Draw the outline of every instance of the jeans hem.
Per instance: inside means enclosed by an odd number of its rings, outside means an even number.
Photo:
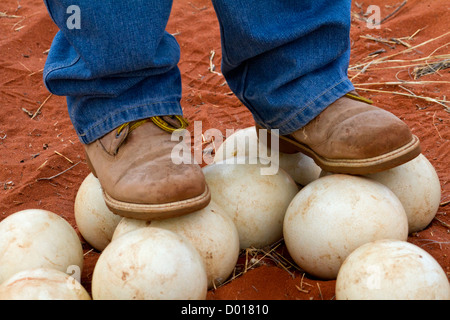
[[[77,130],[77,134],[80,140],[84,144],[89,144],[100,138],[106,134],[117,128],[124,123],[157,116],[172,115],[178,115],[182,116],[183,112],[180,103],[177,101],[170,101],[164,102],[157,102],[144,104],[136,106],[130,106],[99,121],[86,130],[80,131]]]
[[[68,64],[64,63],[60,63],[50,66],[45,65],[45,69],[43,75],[43,80],[44,84],[48,91],[56,95],[56,91],[50,86],[50,82],[48,79],[51,74],[56,71],[69,68],[77,64],[81,57],[78,53],[75,58]],[[59,94],[57,95],[61,95],[63,94]]]
[[[332,103],[354,89],[354,87],[350,80],[347,77],[335,83],[323,91],[309,103],[297,110],[293,114],[289,115],[281,122],[271,122],[265,121],[254,115],[255,121],[260,125],[268,129],[279,129],[279,133],[282,135],[288,135],[298,130],[306,125],[316,117]]]

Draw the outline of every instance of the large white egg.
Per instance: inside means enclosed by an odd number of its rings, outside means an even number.
[[[298,191],[298,187],[291,177],[283,170],[279,169],[276,174],[263,175],[261,170],[268,167],[264,164],[230,164],[219,162],[203,167],[205,178],[211,191],[211,198],[235,224],[238,231],[241,250],[250,247],[259,248],[270,245],[282,238],[282,230],[284,215],[289,204]]]
[[[236,157],[249,157],[256,158],[260,157],[259,144],[255,126],[237,130],[227,137],[219,147],[215,151],[214,162],[219,162]],[[267,152],[266,148],[263,151]]]
[[[396,240],[386,239],[367,243],[356,249],[347,257],[339,271],[336,282],[336,300],[450,300],[450,286],[446,273],[434,258],[424,250],[408,242]]]
[[[110,242],[115,229],[122,217],[111,212],[104,202],[102,193],[103,193],[99,180],[91,173],[83,180],[80,186],[75,199],[74,210],[76,223],[80,232],[83,237],[91,246],[100,251],[102,251]]]
[[[409,232],[410,233],[422,230],[428,226],[435,216],[439,207],[441,196],[441,188],[439,178],[434,168],[427,158],[422,153],[419,156],[404,164],[394,168],[366,176],[388,186],[399,199],[402,203],[408,218]]]
[[[123,218],[117,227],[113,235],[113,241],[126,233],[140,228],[149,227],[155,227],[170,230],[186,238],[198,251],[204,261],[208,279],[208,288],[212,288],[224,282],[230,275],[234,269],[238,258],[240,249],[238,232],[234,224],[228,216],[221,212],[220,208],[212,202],[206,207],[196,212],[178,217],[160,220],[150,221],[146,221],[127,218]]]
[[[322,169],[315,163],[313,159],[301,153],[290,154],[279,152],[277,158],[272,158],[270,152],[264,144],[260,145],[256,131],[256,126],[250,127],[238,130],[229,136],[215,151],[214,162],[221,162],[225,160],[233,158],[237,159],[248,158],[264,158],[276,162],[278,166],[284,170],[299,184],[303,186],[319,178]],[[262,131],[262,134],[266,134],[266,131]],[[266,138],[270,141],[270,136]]]
[[[183,237],[165,229],[150,227],[148,228],[141,228],[124,234],[111,242],[101,254],[95,266],[92,281],[92,296],[94,300],[197,300],[206,298],[207,288],[207,277],[203,260],[195,248]]]
[[[284,169],[299,185],[305,186],[311,182],[318,179],[322,170],[314,161],[313,159],[307,156],[302,153],[298,153],[290,154],[280,152],[279,157],[279,164],[280,168]]]
[[[76,266],[82,270],[83,264],[83,252],[81,243],[77,233],[69,223],[62,217],[52,212],[39,209],[29,209],[14,213],[0,222],[0,283],[20,271],[37,268],[52,268],[65,272],[70,268]]]
[[[353,250],[365,243],[379,239],[389,238],[402,240],[406,240],[408,235],[408,224],[406,215],[401,203],[392,191],[380,183],[366,178],[340,174],[336,174],[320,178],[306,186],[295,196],[286,212],[283,231],[285,243],[289,253],[297,264],[308,273],[323,279],[335,279],[342,262]]]
[[[21,271],[13,275],[0,285],[0,300],[92,300],[89,294],[85,289],[78,281],[69,275],[59,270],[47,268],[39,268]]]

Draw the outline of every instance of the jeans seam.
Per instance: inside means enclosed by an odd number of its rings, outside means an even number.
[[[342,78],[339,82],[335,83],[332,87],[330,87],[326,90],[322,92],[322,93],[309,103],[304,106],[304,107],[300,109],[294,114],[290,117],[280,124],[277,125],[277,127],[281,127],[285,125],[287,123],[291,121],[295,118],[300,114],[304,112],[304,110],[308,109],[308,108],[324,95],[332,90],[339,85],[347,80],[349,78]]]
[[[237,91],[242,93],[239,98],[243,104],[247,107],[252,114],[255,119],[259,119],[262,121],[263,117],[259,114],[258,109],[253,106],[253,104],[248,101],[245,97],[245,92],[246,84],[248,73],[249,66],[248,65],[248,61],[244,62],[245,66],[242,77],[241,78],[241,88]]]
[[[108,116],[107,118],[103,119],[92,126],[88,129],[83,131],[85,132],[78,135],[81,137],[85,137],[89,131],[91,131],[100,126],[108,120],[112,119],[117,115],[124,112],[147,106],[149,106],[157,104],[171,104],[175,103],[177,104],[180,102],[176,101],[159,101],[161,102],[147,103],[143,104],[126,108]]]

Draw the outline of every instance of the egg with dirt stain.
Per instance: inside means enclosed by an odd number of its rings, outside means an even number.
[[[85,240],[96,249],[101,251],[110,243],[115,229],[122,217],[111,212],[104,202],[102,188],[98,179],[90,172],[82,182],[77,192],[74,205],[74,215],[78,229]]]
[[[235,224],[239,235],[240,248],[244,249],[249,247],[260,248],[273,244],[282,238],[282,228],[284,216],[289,203],[298,191],[298,187],[293,179],[283,170],[279,168],[276,173],[263,171],[270,166],[259,163],[231,164],[224,162],[219,162],[203,167],[205,178],[211,191],[211,198]]]
[[[89,294],[86,290],[76,279],[64,272],[55,269],[47,268],[39,268],[35,269],[25,270],[15,274],[0,285],[0,300],[92,300]]]
[[[53,268],[65,272],[71,267],[76,266],[81,270],[83,266],[83,252],[81,243],[77,233],[73,228],[64,218],[50,211],[38,209],[26,209],[12,214],[0,222],[0,283],[20,271],[36,268]]]
[[[353,250],[365,243],[379,239],[389,238],[393,239],[406,240],[408,235],[408,224],[406,215],[402,204],[392,191],[381,183],[362,177],[338,174],[321,177],[303,188],[295,197],[290,204],[285,216],[283,228],[284,240],[289,253],[297,264],[308,273],[323,279],[335,279],[342,262]]]
[[[363,245],[355,250],[346,258],[339,271],[336,282],[336,300],[450,300],[450,285],[446,274],[438,262],[427,252],[414,244],[404,241],[386,239],[372,242]]]
[[[131,231],[147,227],[155,227],[170,230],[186,238],[198,251],[204,262],[208,279],[208,288],[213,288],[223,283],[230,276],[234,269],[238,258],[240,249],[238,232],[234,224],[228,216],[212,201],[207,207],[192,213],[178,217],[166,219],[150,221],[146,221],[128,218],[123,218],[117,226],[113,235],[113,242],[121,236]]]
[[[203,261],[196,249],[184,238],[171,231],[159,228],[151,227],[147,228],[140,228],[124,234],[111,242],[102,252],[95,266],[92,281],[92,299],[97,300],[200,300],[206,298],[207,290],[207,276]]]
[[[438,210],[441,198],[441,188],[439,178],[434,168],[428,159],[422,153],[419,156],[404,164],[388,170],[368,175],[366,176],[385,185],[393,191],[402,203],[408,218],[409,233],[420,231],[426,228],[434,218]]]

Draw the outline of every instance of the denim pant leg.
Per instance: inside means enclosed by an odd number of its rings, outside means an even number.
[[[222,71],[230,87],[237,96],[252,113],[256,122],[263,127],[280,129],[280,134],[289,134],[304,126],[334,101],[354,89],[347,76],[350,53],[350,0],[340,0],[334,1],[318,0],[212,0],[220,23],[222,46]]]
[[[60,29],[53,41],[46,63],[44,73],[44,82],[49,91],[57,95],[67,96],[68,111],[72,122],[81,142],[90,143],[122,124],[126,122],[158,115],[183,114],[180,104],[181,96],[181,77],[177,66],[180,56],[180,49],[174,37],[164,31],[171,11],[172,0],[131,0],[127,1],[59,0],[44,0],[51,17]]]

